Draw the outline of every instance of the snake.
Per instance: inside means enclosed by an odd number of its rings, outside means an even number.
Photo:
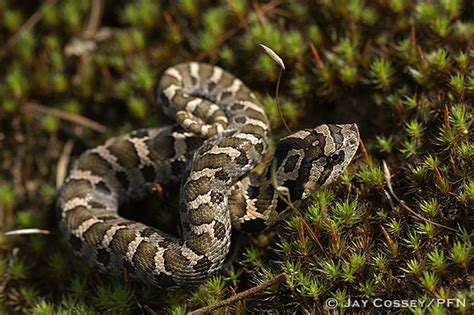
[[[75,160],[58,192],[57,203],[60,230],[73,253],[100,272],[110,274],[127,274],[141,282],[162,288],[195,286],[223,267],[230,248],[232,228],[255,234],[265,230],[281,219],[287,212],[290,203],[297,203],[309,197],[316,190],[336,180],[347,167],[358,149],[359,132],[356,124],[328,124],[301,130],[281,139],[274,148],[273,156],[269,157],[270,123],[263,106],[254,93],[239,79],[220,67],[198,62],[187,62],[170,67],[163,72],[157,88],[157,102],[164,114],[176,120],[175,124],[155,128],[141,129],[109,139],[102,145],[86,150]],[[117,210],[126,202],[132,202],[153,193],[157,185],[164,187],[171,184],[179,185],[178,205],[181,227],[180,236],[172,235],[154,227],[122,217]]]

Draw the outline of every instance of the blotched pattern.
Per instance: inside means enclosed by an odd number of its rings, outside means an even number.
[[[279,197],[273,183],[287,188],[293,202],[306,198],[311,191],[336,179],[349,163],[358,147],[358,132],[356,124],[334,125],[323,125],[313,129],[303,130],[281,140],[277,146],[275,155],[261,175],[250,173],[267,151],[270,127],[262,105],[251,91],[237,78],[219,67],[193,62],[178,65],[165,71],[158,86],[158,101],[166,114],[176,119],[178,125],[160,128],[138,130],[110,140],[105,144],[84,152],[74,164],[59,193],[60,226],[74,252],[103,272],[119,273],[125,270],[133,277],[147,283],[163,287],[196,285],[220,268],[229,250],[231,226],[250,232],[259,232],[275,222],[288,207]],[[125,201],[146,196],[155,184],[165,185],[181,181],[180,206],[183,235],[177,238],[147,225],[122,218],[118,213],[119,206]]]

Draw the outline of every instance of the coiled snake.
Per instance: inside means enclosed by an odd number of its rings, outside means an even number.
[[[131,276],[144,282],[162,287],[194,285],[202,281],[222,266],[229,249],[232,226],[251,232],[261,231],[276,221],[281,213],[287,209],[287,204],[279,198],[275,187],[285,187],[292,202],[304,199],[314,190],[335,180],[347,166],[357,150],[359,133],[356,124],[326,125],[299,131],[281,140],[276,147],[274,156],[260,175],[252,171],[267,151],[270,128],[263,107],[256,97],[238,78],[216,66],[193,62],[173,66],[164,72],[158,87],[158,101],[166,114],[176,119],[177,126],[138,130],[109,140],[105,144],[84,152],[75,163],[59,192],[58,207],[60,214],[60,226],[73,251],[102,272],[118,273],[126,269]],[[125,219],[118,214],[118,208],[126,200],[144,197],[157,184],[164,185],[181,181],[180,200],[180,216],[182,227],[182,236],[178,238],[141,223]]]

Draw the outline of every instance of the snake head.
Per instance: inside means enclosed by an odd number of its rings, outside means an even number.
[[[292,200],[294,201],[306,198],[313,191],[336,180],[346,168],[349,164],[356,152],[359,144],[359,132],[356,124],[329,124],[319,126],[313,129],[308,129],[302,130],[280,140],[276,148],[275,154],[276,164],[276,179],[278,186],[283,186],[288,188]]]

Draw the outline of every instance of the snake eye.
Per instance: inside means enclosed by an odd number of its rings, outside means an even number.
[[[335,164],[339,164],[337,163],[341,162],[342,158],[342,155],[338,153],[333,154],[331,157],[331,161]]]

